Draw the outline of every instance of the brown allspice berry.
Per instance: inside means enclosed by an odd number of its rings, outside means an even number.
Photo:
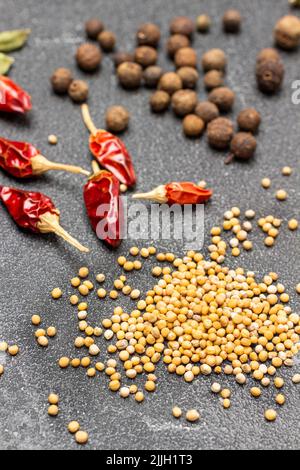
[[[199,74],[195,68],[188,66],[183,66],[185,67],[180,67],[177,71],[177,73],[181,79],[182,81],[183,88],[187,88],[192,89],[196,87],[199,78]]]
[[[207,124],[218,117],[219,117],[219,110],[217,106],[213,103],[209,101],[203,101],[198,103],[195,109],[195,114],[199,117]]]
[[[235,158],[242,160],[248,160],[252,158],[256,150],[257,144],[255,137],[250,133],[242,132],[238,132],[240,133],[235,134],[231,141],[230,148],[231,153],[227,158],[225,162],[227,164],[231,162]]]
[[[197,95],[194,91],[186,89],[181,89],[183,90],[179,90],[172,95],[171,103],[173,111],[175,112],[175,114],[182,117],[193,112],[197,104],[198,98],[197,100]]]
[[[115,53],[113,57],[113,61],[116,68],[121,64],[125,62],[134,62],[134,54],[129,52],[121,51],[119,51]]]
[[[112,31],[104,30],[98,35],[97,39],[103,51],[107,52],[111,52],[115,48],[116,42],[116,36]]]
[[[146,68],[143,73],[144,84],[149,88],[156,88],[160,79],[163,74],[163,69],[157,65],[153,65]]]
[[[175,54],[180,48],[185,47],[189,47],[190,43],[190,41],[188,37],[184,35],[180,34],[174,34],[168,39],[167,44],[167,49],[168,55],[172,58],[173,58]]]
[[[69,87],[73,79],[72,73],[69,69],[65,68],[57,68],[52,75],[50,80],[54,91],[59,94],[63,94],[67,93]]]
[[[215,70],[219,70],[224,71],[226,67],[227,63],[227,59],[225,53],[220,49],[212,49],[208,51],[202,56],[202,66],[205,72],[206,71]]]
[[[174,72],[168,72],[164,74],[163,74],[158,84],[158,88],[161,90],[165,91],[171,95],[182,88],[182,81],[178,74]]]
[[[258,87],[263,93],[270,94],[276,93],[281,87],[284,77],[284,67],[281,61],[275,60],[267,60],[269,61],[264,61],[258,64],[256,68],[256,78]]]
[[[257,132],[261,122],[261,116],[259,112],[254,108],[246,108],[240,112],[237,118],[237,122],[240,129],[240,130],[250,132],[254,134]]]
[[[85,24],[85,31],[88,38],[96,40],[98,36],[104,29],[104,25],[103,23],[100,19],[96,18],[90,18]]]
[[[91,72],[97,70],[102,60],[102,54],[98,46],[93,44],[85,43],[77,47],[76,56],[76,60],[79,67],[84,71]]]
[[[160,29],[156,24],[150,23],[143,23],[139,28],[136,35],[137,43],[140,45],[145,45],[155,47],[157,47],[160,40],[161,34]]]
[[[224,80],[223,72],[218,70],[209,70],[204,76],[204,84],[207,90],[211,90],[215,88],[223,86]]]
[[[268,47],[270,48],[265,48],[260,51],[257,55],[257,64],[258,64],[265,61],[272,60],[276,60],[274,61],[280,60],[280,56],[277,50],[274,48]]]
[[[155,48],[148,46],[141,46],[137,48],[136,48],[134,56],[135,58],[135,62],[136,62],[142,66],[143,68],[156,64],[157,60],[157,52]]]
[[[207,132],[208,142],[212,147],[220,150],[224,150],[229,146],[231,141],[234,134],[234,127],[232,121],[226,118],[222,117],[218,117],[210,122],[207,127]]]
[[[206,33],[210,30],[211,24],[211,18],[206,14],[202,14],[198,16],[196,20],[196,28],[198,32],[202,33]]]
[[[190,114],[185,116],[183,120],[183,130],[184,134],[188,137],[195,138],[201,136],[204,130],[205,126],[205,124],[203,120],[197,116],[193,114]]]
[[[287,15],[278,20],[275,26],[274,31],[274,38],[277,45],[283,49],[290,50],[294,49],[299,46],[300,42],[300,20],[297,16],[293,15]]]
[[[117,75],[120,83],[124,88],[129,89],[134,89],[138,88],[141,84],[142,78],[142,68],[139,64],[132,62],[124,62],[118,66],[117,71]]]
[[[239,11],[234,9],[230,9],[225,12],[223,18],[223,28],[226,33],[237,33],[239,32],[241,27],[242,19],[241,15]]]
[[[171,21],[170,26],[170,33],[173,34],[181,34],[190,37],[192,36],[195,30],[195,25],[194,21],[189,18],[185,16],[178,16],[180,17],[176,17]]]
[[[81,103],[87,100],[89,91],[88,83],[82,80],[73,80],[70,85],[68,89],[68,93],[70,97],[73,101],[77,103]]]
[[[211,91],[208,97],[208,100],[213,103],[218,107],[221,112],[227,112],[231,110],[233,106],[235,99],[235,94],[232,90],[227,87],[219,87]]]
[[[163,112],[168,109],[170,102],[171,99],[169,93],[166,93],[168,92],[162,90],[158,90],[151,96],[150,101],[150,105],[153,112],[158,113]]]
[[[177,68],[187,66],[196,68],[197,66],[197,55],[196,50],[190,47],[183,47],[185,48],[180,48],[175,54],[174,60]]]
[[[118,133],[124,131],[128,126],[130,117],[129,113],[125,107],[121,106],[110,106],[106,111],[105,119],[106,125],[106,129],[114,133]]]

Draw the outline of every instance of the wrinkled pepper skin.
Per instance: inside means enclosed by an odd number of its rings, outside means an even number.
[[[136,176],[131,158],[123,142],[117,137],[106,131],[100,130],[95,134],[90,134],[89,144],[90,150],[99,164],[104,168],[110,171],[122,183],[130,187],[134,185],[136,181]]]
[[[111,247],[115,248],[119,246],[121,242],[121,226],[123,218],[123,212],[121,202],[119,198],[120,194],[120,184],[118,179],[113,174],[106,170],[102,170],[88,181],[84,187],[84,200],[88,215],[93,229],[97,234],[97,236],[105,242]],[[100,206],[102,206],[102,210],[100,212]]]
[[[12,112],[24,114],[32,108],[30,95],[26,92],[18,85],[14,81],[9,78],[5,76],[0,76],[0,111],[8,112]]]
[[[32,145],[26,142],[11,141],[7,139],[0,137],[0,167],[6,171],[13,176],[19,178],[24,178],[29,177],[33,175],[31,160],[34,156],[40,155],[40,152]]]
[[[165,188],[166,193],[166,197],[168,204],[179,204],[183,205],[188,204],[200,204],[205,202],[209,200],[213,194],[211,190],[202,188],[195,184],[190,182],[174,182],[166,185]]]

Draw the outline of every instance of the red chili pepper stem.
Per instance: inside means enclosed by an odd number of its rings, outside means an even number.
[[[81,105],[81,108],[83,121],[90,133],[94,136],[99,132],[105,132],[105,131],[101,129],[97,129],[91,117],[88,105],[85,103]]]
[[[90,172],[82,168],[77,166],[58,163],[50,161],[42,155],[37,155],[31,159],[32,168],[33,172],[33,175],[38,175],[46,172],[50,170],[64,171],[76,174],[81,174],[86,176],[90,176]]]
[[[151,191],[146,193],[142,193],[134,194],[131,198],[138,200],[150,200],[154,202],[159,202],[157,203],[163,204],[168,202],[168,200],[166,196],[166,190],[164,185],[161,185]]]

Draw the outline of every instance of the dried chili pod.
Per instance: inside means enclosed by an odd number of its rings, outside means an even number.
[[[9,78],[4,76],[0,76],[0,111],[9,112],[24,113],[30,110],[32,106],[31,103],[31,99],[30,95],[26,92],[18,85],[14,81]]]
[[[90,136],[89,143],[90,150],[97,161],[102,167],[108,170],[116,176],[121,183],[125,184],[129,187],[134,185],[136,181],[135,172],[131,158],[123,142],[119,138],[103,129],[97,129],[91,119],[87,104],[82,104],[82,114],[84,122],[91,134]]]
[[[205,202],[209,200],[213,194],[212,190],[203,188],[194,183],[190,182],[173,182],[168,184],[159,186],[151,191],[147,193],[134,194],[132,197],[135,199],[149,200],[163,204],[166,203],[171,204],[169,205],[176,204],[182,205],[189,204],[200,204]]]
[[[10,140],[0,137],[0,167],[15,177],[20,178],[25,178],[41,174],[51,170],[61,170],[84,175],[89,176],[89,172],[77,166],[61,164],[49,161],[42,155],[38,149],[31,144],[27,142],[10,141]]]
[[[100,170],[99,165],[93,160],[93,174],[84,187],[84,199],[87,212],[93,229],[97,234],[97,236],[113,248],[119,247],[121,240],[121,229],[123,217],[123,210],[120,198],[120,184],[118,179],[110,172],[106,170]]]
[[[17,225],[22,228],[37,233],[54,233],[61,237],[70,244],[82,252],[89,252],[89,249],[83,246],[75,239],[68,234],[59,224],[59,217],[60,213],[49,197],[41,193],[21,190],[5,186],[0,186],[0,199],[6,207],[11,216]]]

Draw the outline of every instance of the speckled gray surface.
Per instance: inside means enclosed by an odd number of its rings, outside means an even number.
[[[267,98],[257,92],[253,75],[256,52],[261,48],[272,44],[272,27],[276,20],[289,10],[286,0],[221,1],[139,0],[64,0],[42,1],[0,0],[1,13],[0,30],[17,27],[32,27],[32,34],[28,46],[15,54],[16,62],[10,76],[32,93],[33,111],[25,118],[0,117],[1,134],[16,140],[26,139],[36,144],[50,159],[71,162],[87,167],[90,158],[87,146],[87,133],[81,122],[79,109],[68,100],[52,95],[49,85],[49,75],[57,66],[70,66],[79,78],[85,75],[76,69],[73,58],[76,46],[84,40],[82,21],[93,15],[101,16],[108,27],[117,33],[120,48],[133,49],[136,26],[145,21],[155,21],[162,27],[164,41],[167,36],[169,20],[175,15],[186,14],[193,17],[204,11],[213,16],[213,29],[208,36],[195,35],[195,46],[199,54],[210,48],[222,46],[230,58],[226,82],[237,92],[235,115],[243,106],[255,106],[263,113],[263,122],[255,160],[248,165],[236,164],[227,167],[223,165],[224,155],[209,150],[205,137],[198,141],[189,141],[182,136],[180,122],[171,115],[152,116],[148,108],[149,91],[125,92],[117,86],[110,57],[106,55],[100,72],[88,78],[91,87],[90,104],[92,113],[99,126],[103,126],[103,112],[108,105],[121,104],[127,106],[132,115],[130,129],[123,137],[133,156],[138,176],[138,190],[146,190],[166,180],[205,179],[215,190],[213,201],[206,210],[206,231],[221,220],[222,213],[233,205],[257,210],[258,215],[276,214],[284,219],[299,215],[299,108],[291,103],[291,83],[299,77],[300,53],[282,54],[287,71],[283,90],[277,97]],[[77,418],[90,435],[89,449],[299,449],[299,389],[288,382],[285,388],[287,404],[279,413],[276,423],[268,424],[263,420],[263,410],[274,404],[274,390],[265,390],[262,399],[256,401],[249,397],[248,387],[242,388],[232,384],[232,409],[224,411],[209,389],[212,378],[200,378],[191,385],[167,374],[163,365],[158,367],[159,383],[158,391],[140,406],[132,400],[123,400],[108,391],[105,376],[88,379],[84,370],[59,370],[56,361],[63,354],[74,356],[73,338],[77,335],[76,315],[67,302],[68,281],[82,264],[90,266],[92,274],[103,271],[108,274],[108,288],[118,269],[113,262],[119,254],[126,254],[131,242],[126,240],[116,253],[109,252],[96,238],[89,227],[82,202],[81,177],[54,173],[28,182],[22,187],[40,190],[51,196],[61,210],[63,226],[92,249],[88,256],[80,255],[53,236],[38,237],[20,232],[1,207],[1,245],[0,338],[20,345],[21,354],[12,359],[2,355],[0,362],[5,362],[5,373],[0,379],[0,449],[76,449],[76,444],[66,430],[66,423]],[[255,230],[254,253],[242,255],[239,260],[228,259],[231,266],[241,265],[262,275],[271,270],[277,271],[291,293],[293,310],[299,310],[299,301],[294,294],[294,284],[300,281],[299,236],[284,229],[273,250],[264,249],[262,234]],[[220,19],[224,10],[232,6],[238,7],[245,18],[242,35],[225,37],[220,29]],[[44,326],[55,325],[58,329],[58,336],[43,350],[36,345],[30,320],[32,313],[41,313]],[[173,404],[200,409],[202,418],[197,426],[175,421],[170,415]],[[113,302],[93,300],[91,304],[91,322],[95,324],[112,311]],[[47,396],[52,390],[61,396],[60,414],[55,420],[47,417]],[[132,283],[146,290],[153,283],[148,269],[134,276]],[[290,200],[280,204],[274,198],[274,190],[281,187],[288,189]],[[48,294],[54,286],[61,286],[66,294],[55,304]],[[258,184],[265,175],[273,179],[273,188],[265,193]],[[284,163],[296,168],[290,179],[282,177],[280,171]],[[55,148],[47,144],[48,133],[58,134],[59,142]],[[0,173],[0,183],[21,185]],[[172,68],[161,49],[160,62],[167,68]],[[182,251],[181,244],[171,242],[171,246],[179,255]],[[170,248],[167,242],[156,243],[162,249]],[[293,374],[288,370],[282,373],[287,378]],[[232,381],[222,378],[221,382],[228,385]],[[201,85],[198,96],[205,96]]]

